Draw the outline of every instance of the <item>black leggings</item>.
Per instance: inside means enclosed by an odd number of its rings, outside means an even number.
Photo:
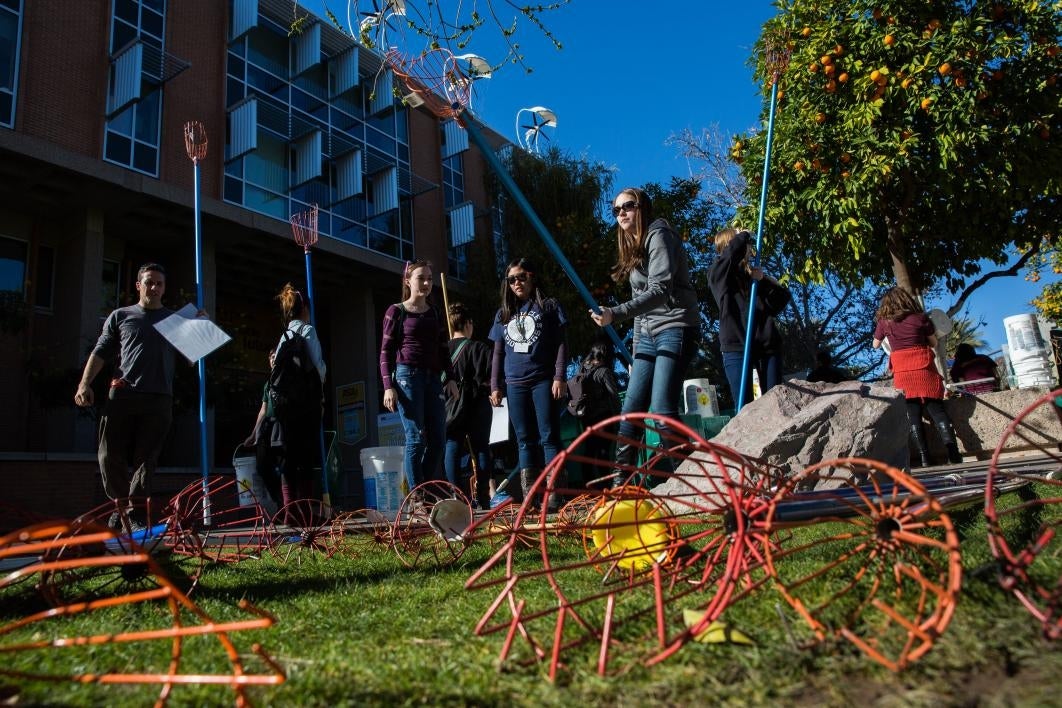
[[[912,398],[906,400],[907,413],[910,425],[921,425],[923,409],[927,411],[934,424],[938,429],[942,425],[950,426],[950,420],[944,407],[942,400],[925,398]]]

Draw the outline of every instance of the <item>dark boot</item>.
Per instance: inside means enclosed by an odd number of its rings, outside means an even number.
[[[948,459],[949,463],[954,464],[962,463],[963,459],[959,451],[956,438],[953,430],[950,421],[937,421],[936,426],[948,455]]]
[[[610,485],[606,484],[605,486],[619,486],[623,484],[633,475],[634,471],[632,468],[637,466],[639,449],[634,445],[621,443],[617,445],[615,459],[616,465],[613,469],[613,478]]]
[[[525,501],[530,495],[531,489],[535,482],[538,475],[537,471],[531,468],[522,468],[519,473],[519,477],[522,494]]]
[[[927,467],[931,465],[926,441],[923,428],[920,421],[910,426],[910,439],[917,457],[918,464],[912,465],[915,467]]]

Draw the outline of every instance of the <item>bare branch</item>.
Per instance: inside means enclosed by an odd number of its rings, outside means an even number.
[[[1041,242],[1038,241],[1014,263],[1006,269],[993,271],[984,274],[975,280],[960,293],[958,300],[947,309],[947,316],[952,317],[962,310],[968,298],[978,289],[992,279],[1000,277],[1011,277],[1016,276],[1029,260],[1039,253]]]

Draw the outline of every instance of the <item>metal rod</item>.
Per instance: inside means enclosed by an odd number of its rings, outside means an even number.
[[[595,314],[600,314],[601,310],[594,298],[532,207],[493,149],[483,136],[475,119],[466,108],[458,114],[458,118],[495,173],[502,185],[532,226],[583,299]],[[629,365],[633,364],[633,358],[612,326],[608,325],[603,328],[615,345],[617,351]]]
[[[324,423],[322,415],[321,423],[319,427],[319,444],[321,459],[322,501],[325,506],[331,507],[328,473],[328,466],[327,451],[324,438]],[[313,287],[311,246],[307,243],[304,247],[304,253],[307,289],[307,295],[310,305],[310,323],[316,331],[315,304],[316,300]]]
[[[201,357],[197,364],[198,378],[200,453],[200,464],[204,494],[203,513],[204,524],[209,525],[211,520],[210,503],[208,491],[209,463],[207,419],[206,376],[205,357]],[[200,200],[201,188],[201,174],[199,160],[193,160],[194,176],[194,227],[195,249],[195,271],[197,306],[200,311],[205,310],[202,241],[201,210]]]
[[[773,132],[778,86],[778,82],[774,81],[772,86],[769,111],[769,115],[757,228],[755,250],[750,267],[754,268],[758,267],[762,241],[770,166],[770,160],[773,142]],[[749,295],[748,312],[743,355],[742,374],[739,394],[736,403],[736,410],[740,411],[746,400],[746,390],[749,372],[754,323],[755,309],[758,282],[753,278]],[[765,382],[760,382],[761,388]]]

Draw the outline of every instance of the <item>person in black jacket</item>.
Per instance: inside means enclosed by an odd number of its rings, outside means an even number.
[[[473,322],[464,304],[457,302],[450,305],[448,314],[453,335],[449,342],[449,350],[455,377],[458,384],[458,396],[471,396],[471,404],[462,404],[462,408],[469,412],[447,425],[444,465],[447,480],[462,489],[466,488],[461,468],[461,459],[466,452],[472,455],[475,472],[475,499],[480,509],[488,509],[490,497],[488,489],[492,463],[489,444],[490,431],[493,412],[489,398],[492,350],[486,343],[472,339]]]
[[[758,282],[749,370],[746,374],[744,403],[752,399],[751,370],[757,370],[762,393],[781,382],[781,361],[782,341],[774,319],[788,303],[790,298],[788,290],[758,268],[750,268],[748,260],[752,250],[750,246],[751,234],[746,230],[726,228],[715,236],[716,257],[709,271],[709,285],[720,311],[719,340],[724,368],[735,406],[741,389],[746,330],[748,318],[750,292],[753,281]]]

